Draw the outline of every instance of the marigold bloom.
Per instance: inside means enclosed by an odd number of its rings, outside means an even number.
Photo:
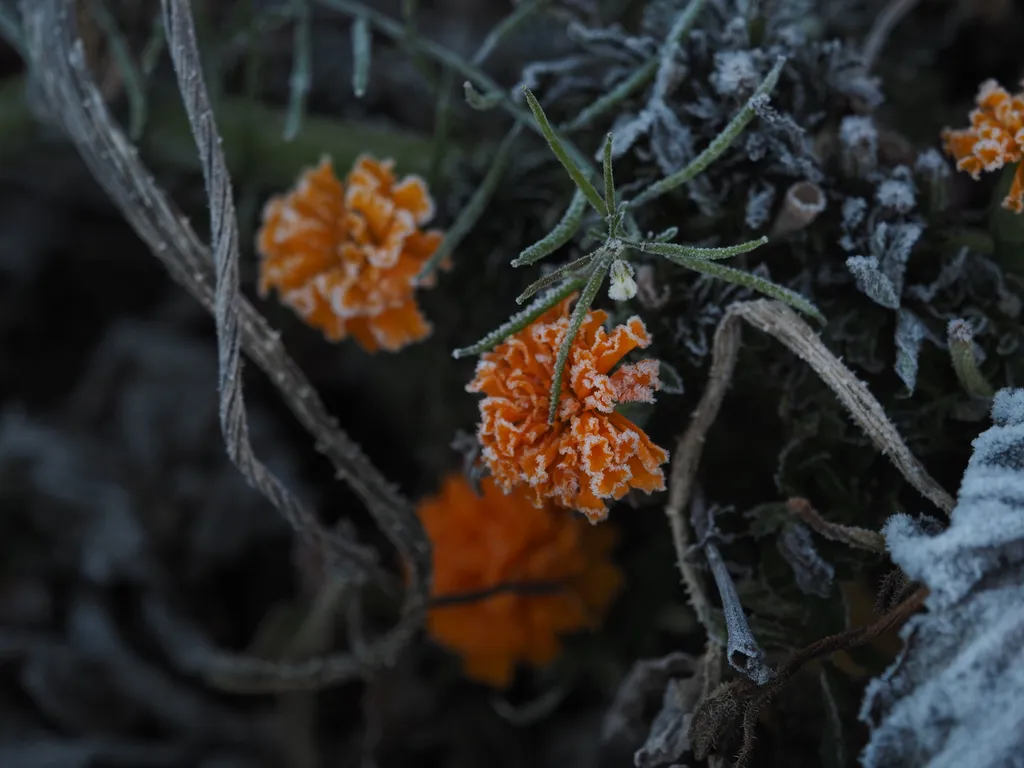
[[[646,347],[651,340],[641,319],[635,316],[609,333],[602,327],[608,316],[604,311],[589,311],[572,346],[562,386],[560,405],[553,425],[548,422],[550,392],[554,376],[554,363],[568,327],[570,298],[481,358],[467,390],[487,395],[480,405],[481,421],[478,430],[484,458],[497,483],[506,492],[522,482],[528,484],[534,505],[540,506],[549,498],[563,506],[581,511],[594,523],[607,517],[606,499],[620,499],[633,487],[649,492],[665,489],[661,465],[669,459],[666,451],[653,443],[643,431],[615,410],[617,403],[652,402],[658,385],[659,362],[651,360],[621,366],[612,374],[613,367],[632,349]]]
[[[1020,162],[1024,156],[1024,92],[1011,96],[992,79],[981,84],[976,101],[978,108],[970,113],[971,127],[960,130],[945,129],[942,134],[945,151],[957,159],[957,169],[969,173],[976,181],[982,172],[1000,169],[1007,163]],[[1017,167],[1008,195],[1002,202],[1002,206],[1017,213],[1024,212],[1024,162]]]
[[[608,526],[596,528],[550,504],[534,507],[523,488],[506,495],[487,477],[481,483],[482,496],[477,496],[461,473],[446,476],[438,495],[420,502],[418,512],[433,544],[434,573],[432,597],[475,593],[505,584],[549,586],[551,591],[504,591],[468,601],[434,605],[427,614],[427,632],[440,644],[460,654],[468,677],[501,688],[509,683],[517,662],[540,667],[554,660],[560,652],[560,635],[597,625],[621,588],[622,575],[608,558],[616,537]]]
[[[291,307],[307,324],[322,331],[328,340],[338,341],[350,334],[368,351],[395,351],[430,334],[431,327],[417,306],[414,294],[416,274],[441,243],[442,233],[420,229],[434,215],[434,205],[422,178],[410,175],[398,182],[392,172],[393,161],[361,156],[343,184],[335,175],[329,158],[324,158],[317,167],[305,171],[295,187],[286,195],[273,198],[266,204],[256,246],[261,256],[259,288],[261,297],[276,287],[282,302]]]

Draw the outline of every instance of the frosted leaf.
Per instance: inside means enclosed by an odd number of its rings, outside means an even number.
[[[947,179],[951,174],[950,165],[939,151],[932,147],[918,155],[915,164],[915,172],[925,179],[932,180]]]
[[[895,765],[997,767],[1022,765],[1024,750],[1024,542],[1024,389],[1004,389],[996,394],[992,408],[993,425],[973,442],[974,450],[966,470],[948,528],[936,535],[905,514],[892,517],[883,529],[893,561],[908,575],[928,588],[927,613],[914,617],[900,632],[907,645],[897,662],[868,686],[860,717],[873,731],[861,759],[865,768],[882,768]]]
[[[916,381],[918,370],[918,362],[922,343],[926,335],[926,329],[923,322],[913,313],[905,309],[899,309],[897,316],[897,322],[895,334],[896,352],[896,358],[894,368],[896,373],[906,386],[908,395],[913,394],[916,387]]]
[[[753,230],[759,229],[765,225],[770,217],[776,193],[774,185],[765,182],[753,186],[748,190],[746,207],[745,222],[746,226]]]
[[[900,214],[907,214],[916,206],[916,191],[912,180],[909,176],[909,169],[905,169],[906,174],[894,174],[893,178],[887,179],[880,184],[876,191],[876,200],[882,207]]]
[[[913,248],[922,234],[923,229],[920,225],[911,223],[899,224],[882,223],[878,225],[872,235],[870,245],[871,255],[878,260],[881,270],[892,284],[897,297],[902,296],[906,266]]]
[[[878,133],[871,117],[852,115],[843,118],[840,124],[839,134],[841,159],[844,171],[849,175],[864,178],[873,173],[877,169]]]
[[[842,221],[841,226],[844,233],[838,243],[845,251],[850,252],[857,250],[858,246],[854,236],[855,232],[866,216],[868,204],[863,198],[855,197],[848,197],[843,202],[841,210]]]
[[[892,309],[898,309],[900,304],[900,298],[889,278],[881,270],[878,260],[873,257],[855,256],[847,259],[846,264],[855,279],[857,287],[871,299],[882,306]]]
[[[830,594],[835,569],[818,553],[809,529],[801,523],[791,521],[786,523],[782,528],[777,539],[777,549],[793,570],[797,585],[803,593],[826,597]]]
[[[714,58],[714,70],[710,76],[709,80],[719,95],[724,96],[747,96],[757,88],[762,79],[754,58],[750,51],[719,51]]]

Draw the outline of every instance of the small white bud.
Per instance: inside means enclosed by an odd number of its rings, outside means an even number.
[[[632,299],[637,294],[637,283],[633,278],[634,270],[630,263],[617,258],[611,265],[610,274],[610,283],[608,295],[612,300],[621,301]]]

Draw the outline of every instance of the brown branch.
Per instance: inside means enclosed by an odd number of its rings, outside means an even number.
[[[810,503],[806,498],[792,497],[787,502],[787,509],[821,536],[847,545],[881,554],[886,552],[885,538],[879,533],[869,529],[832,523],[824,519],[821,515]]]

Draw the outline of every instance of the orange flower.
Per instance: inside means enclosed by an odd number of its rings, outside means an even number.
[[[982,171],[1000,170],[1007,163],[1021,162],[1024,151],[1024,92],[1012,96],[992,79],[981,84],[976,101],[979,107],[970,113],[971,127],[961,130],[945,129],[942,134],[945,151],[957,158],[957,170],[966,171],[977,181]],[[1017,166],[1008,195],[1002,202],[1002,206],[1017,213],[1024,212],[1024,163]]]
[[[505,584],[520,584],[520,591],[504,591],[471,600],[434,605],[428,612],[427,631],[437,642],[461,655],[467,676],[499,688],[509,684],[516,662],[542,667],[560,654],[559,635],[597,625],[620,589],[623,576],[608,558],[616,537],[610,527],[595,528],[549,504],[535,507],[522,489],[506,495],[487,477],[482,482],[482,496],[477,496],[461,473],[447,475],[437,496],[422,501],[417,509],[433,545],[434,573],[432,597],[475,593]]]
[[[316,168],[306,170],[293,190],[266,203],[257,245],[261,256],[259,290],[262,297],[275,287],[282,301],[333,342],[351,335],[368,351],[395,350],[426,337],[432,329],[415,302],[416,275],[443,240],[441,232],[419,228],[433,217],[434,205],[423,180],[411,175],[396,183],[391,160],[379,162],[365,155],[357,160],[344,185],[336,178],[329,158],[324,158]]]
[[[507,492],[519,483],[527,483],[533,503],[540,507],[548,497],[565,507],[578,509],[594,523],[607,517],[606,499],[619,499],[633,487],[649,492],[665,489],[661,465],[668,460],[668,453],[652,442],[642,430],[614,410],[617,403],[653,402],[658,383],[659,362],[651,360],[620,366],[614,374],[610,370],[631,350],[649,345],[650,338],[641,320],[635,316],[609,333],[602,327],[608,316],[603,310],[588,313],[572,346],[562,387],[562,397],[554,424],[548,424],[549,402],[555,360],[568,326],[570,298],[481,358],[468,391],[487,395],[480,405],[481,421],[478,430],[485,461],[500,487]]]

